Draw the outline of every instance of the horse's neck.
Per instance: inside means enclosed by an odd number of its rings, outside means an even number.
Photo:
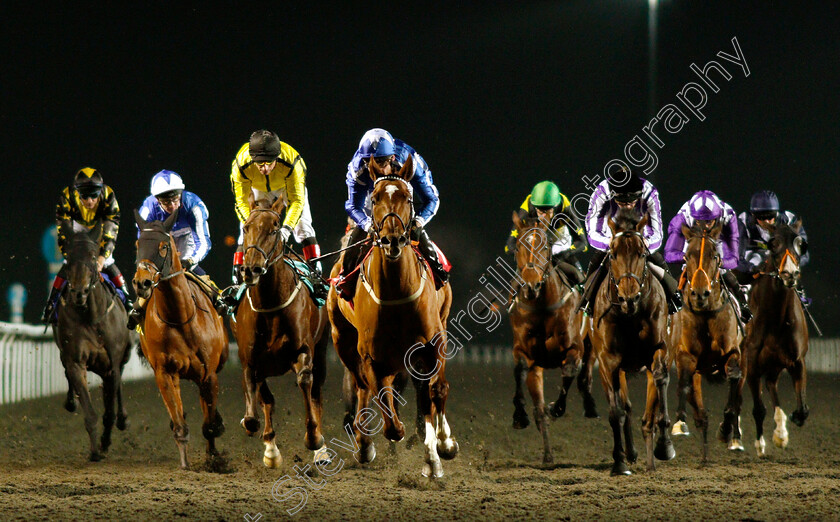
[[[155,289],[157,306],[161,315],[171,319],[184,321],[194,313],[195,302],[193,300],[189,282],[184,274],[180,274],[172,278],[160,282]]]
[[[107,289],[103,288],[104,282],[100,281],[89,295],[86,306],[80,308],[74,305],[71,306],[78,318],[87,323],[92,323],[96,322],[105,314],[110,303],[110,295]]]
[[[777,319],[771,323],[783,324],[791,322],[795,314],[796,307],[799,299],[795,289],[786,287],[779,278],[771,276],[762,276],[761,280],[757,284],[761,289],[759,293],[760,304],[768,312]]]
[[[382,299],[388,299],[404,297],[413,293],[417,289],[418,285],[423,283],[422,278],[422,272],[423,268],[416,258],[413,249],[407,248],[397,261],[388,261],[382,253],[381,248],[374,248],[369,259],[365,275],[377,295]]]
[[[282,258],[269,267],[265,275],[261,277],[255,289],[254,300],[258,308],[269,308],[286,301],[293,291],[297,283],[293,269]]]

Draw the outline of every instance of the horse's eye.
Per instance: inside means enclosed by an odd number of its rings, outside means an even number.
[[[275,235],[277,232],[277,230],[275,229],[273,229],[269,231],[268,235]]]

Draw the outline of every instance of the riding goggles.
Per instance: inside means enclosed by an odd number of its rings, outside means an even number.
[[[613,192],[613,198],[617,201],[623,203],[631,203],[641,198],[642,194],[642,191],[634,191],[625,193]]]
[[[757,220],[762,220],[762,221],[774,219],[777,215],[777,211],[760,211],[752,213]]]

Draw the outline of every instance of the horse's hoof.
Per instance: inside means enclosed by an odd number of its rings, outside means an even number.
[[[744,447],[740,439],[736,439],[734,438],[729,442],[728,446],[728,450],[733,451],[738,451],[742,452],[744,451]]]
[[[629,468],[626,462],[622,461],[618,461],[620,462],[615,462],[612,468],[611,472],[611,476],[624,476],[631,475],[632,473]]]
[[[252,436],[259,430],[260,424],[259,420],[253,417],[249,418],[246,417],[241,420],[240,425],[245,429],[248,436]]]
[[[282,457],[279,453],[275,456],[268,456],[264,455],[263,460],[265,466],[271,469],[275,469],[280,467],[283,461]]]
[[[459,451],[459,445],[457,441],[453,437],[445,441],[438,441],[437,446],[437,451],[440,458],[446,460],[450,460],[454,459],[457,455]]]
[[[98,452],[94,452],[90,454],[89,460],[92,462],[98,462],[104,459],[105,457],[106,456],[102,453]]]
[[[362,464],[371,463],[375,459],[376,455],[375,445],[372,443],[368,446],[360,449],[356,456],[357,461]]]
[[[392,442],[399,442],[403,440],[405,436],[405,430],[402,425],[398,426],[395,424],[393,424],[390,429],[385,430],[384,435],[386,439]]]
[[[319,449],[314,451],[313,458],[313,462],[315,466],[323,466],[328,465],[332,462],[326,444]]]
[[[686,436],[690,435],[690,433],[686,422],[682,421],[676,421],[672,427],[671,432],[671,436]]]
[[[524,429],[529,426],[530,422],[529,418],[527,414],[523,412],[521,413],[515,412],[513,419],[513,429]]]
[[[416,445],[419,440],[419,438],[416,433],[410,436],[406,442],[406,450],[410,450]]]
[[[549,404],[549,412],[552,417],[556,418],[560,418],[565,414],[566,408],[565,404],[560,404],[555,402]]]
[[[637,461],[638,457],[638,452],[634,449],[631,451],[627,451],[626,456],[626,461],[631,464],[635,463]]]
[[[795,410],[791,413],[789,417],[792,422],[801,428],[803,426],[808,416],[808,412],[806,411]]]
[[[776,432],[774,430],[773,437],[773,441],[776,447],[783,449],[787,447],[789,443],[789,439],[785,433],[785,436],[781,436]]]
[[[76,411],[77,406],[75,400],[69,401],[71,400],[65,401],[64,406],[64,407],[68,412],[72,413]]]
[[[654,450],[654,457],[659,460],[664,461],[673,459],[676,455],[673,445],[672,441],[669,439],[665,439],[667,440],[658,442]]]
[[[763,436],[755,442],[755,446],[757,457],[761,458],[766,456],[765,447],[766,449],[766,444]]]
[[[717,439],[721,442],[727,444],[731,441],[732,437],[732,427],[730,426],[727,427],[724,422],[721,422],[718,429],[717,434]]]
[[[543,459],[542,461],[543,465],[549,465],[553,464],[553,455],[549,453],[550,454],[544,454]]]
[[[428,478],[442,478],[444,474],[441,463],[438,461],[431,464],[426,463],[421,473],[422,476]]]
[[[130,425],[130,423],[127,417],[128,416],[118,416],[116,420],[116,427],[121,431],[123,431],[127,429]]]
[[[594,419],[600,418],[600,416],[597,411],[593,403],[591,406],[590,406],[586,404],[584,406],[584,414],[585,418],[596,418]]]

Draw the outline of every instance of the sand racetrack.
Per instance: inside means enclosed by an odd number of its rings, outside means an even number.
[[[768,435],[768,457],[760,462],[753,448],[752,399],[746,387],[742,424],[746,453],[730,454],[718,441],[712,441],[709,465],[700,466],[701,443],[697,434],[675,440],[677,459],[659,464],[656,473],[644,471],[644,447],[638,425],[644,382],[641,377],[630,380],[639,462],[633,465],[634,476],[610,478],[612,440],[601,382],[596,376],[594,388],[601,419],[584,419],[579,395],[573,387],[566,416],[550,423],[555,465],[542,466],[540,436],[533,424],[521,432],[512,429],[512,364],[451,364],[447,372],[451,387],[447,415],[462,452],[454,461],[444,461],[445,478],[433,481],[421,477],[423,446],[407,450],[403,441],[392,456],[384,437],[376,436],[378,455],[372,465],[360,466],[349,452],[338,449],[345,466],[331,477],[313,476],[312,481],[324,481],[320,489],[308,488],[292,467],[311,462],[311,453],[303,448],[302,400],[291,375],[269,380],[279,404],[275,427],[284,462],[277,471],[263,467],[261,440],[248,438],[238,424],[243,412],[238,365],[234,360],[222,372],[221,411],[228,430],[217,443],[230,462],[227,474],[201,470],[205,456],[196,386],[186,382],[183,388],[191,435],[190,455],[195,471],[178,471],[177,451],[163,404],[152,379],[126,384],[127,405],[131,426],[124,432],[115,431],[109,457],[100,463],[87,462],[87,438],[81,415],[64,412],[61,395],[0,407],[0,520],[186,519],[219,520],[285,519],[299,501],[291,499],[281,502],[272,497],[273,484],[284,475],[291,477],[274,491],[280,498],[296,487],[308,489],[308,501],[292,518],[366,520],[533,519],[840,519],[840,423],[831,414],[840,402],[840,375],[809,375],[808,394],[811,415],[803,429],[789,423],[790,445],[785,451],[773,446]],[[335,363],[330,365],[325,395],[325,433],[328,440],[341,435],[342,406],[339,399],[341,368]],[[704,384],[711,425],[716,428],[721,419],[725,387]],[[790,380],[784,375],[779,389],[787,413],[795,405]],[[402,416],[409,432],[413,432],[414,396],[411,386],[405,393],[409,403]],[[547,394],[553,396],[560,379],[556,373],[548,373]],[[676,404],[673,377],[668,395],[672,415]],[[772,410],[765,424],[765,433],[772,434]],[[99,415],[102,411],[101,393],[93,396]]]

